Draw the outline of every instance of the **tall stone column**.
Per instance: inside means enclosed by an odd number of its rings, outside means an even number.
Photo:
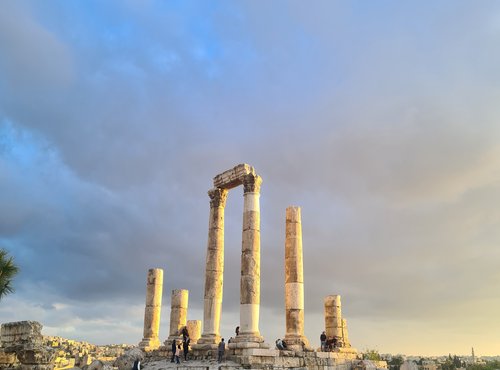
[[[238,341],[259,342],[263,342],[259,329],[260,293],[260,205],[259,201],[260,195],[260,188],[262,181],[260,176],[253,174],[248,174],[243,177],[244,195],[243,222],[242,243],[241,269],[240,290],[240,335],[236,338]]]
[[[285,299],[286,327],[285,342],[295,350],[302,350],[308,346],[308,341],[304,334],[304,290],[303,267],[302,233],[301,222],[301,208],[291,206],[286,209],[286,224],[285,247]]]
[[[169,336],[169,340],[173,339],[177,339],[180,335],[182,330],[186,325],[187,321],[187,315],[188,303],[189,291],[184,289],[172,289],[171,304],[170,325]]]
[[[325,324],[325,328],[326,334],[329,339],[334,337],[341,338],[342,336],[342,327],[341,304],[341,295],[331,295],[324,298],[324,308]]]
[[[163,270],[159,268],[148,269],[146,291],[146,301],[144,321],[144,339],[139,343],[139,347],[147,351],[156,349],[160,346],[159,333],[162,299],[163,277]]]
[[[209,227],[207,247],[204,301],[203,333],[197,344],[211,344],[216,346],[220,340],[220,321],[222,304],[223,288],[224,252],[224,210],[227,198],[228,190],[219,188],[214,188],[207,192],[210,198],[210,208]]]

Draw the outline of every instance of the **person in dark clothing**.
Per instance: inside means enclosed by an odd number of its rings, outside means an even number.
[[[326,351],[326,343],[327,337],[325,332],[324,330],[320,336],[321,347],[321,351]]]
[[[176,346],[177,348],[176,340],[174,339],[171,346],[172,354],[171,361],[173,364],[175,360]]]
[[[177,347],[175,355],[175,362],[178,364],[180,364],[180,358],[182,350],[181,349],[181,345],[180,343]]]
[[[239,334],[240,328],[238,325],[235,330],[236,336],[240,335]]]
[[[225,347],[224,338],[222,338],[220,343],[218,345],[218,362],[221,363],[224,355],[225,349]]]
[[[134,361],[133,368],[132,370],[141,370],[140,360],[138,359],[137,359]]]
[[[183,347],[184,357],[185,361],[187,361],[187,357],[189,349],[190,339],[188,335],[185,340],[183,342]]]
[[[181,333],[183,338],[183,342],[185,342],[187,337],[189,336],[189,334],[186,326],[184,326]]]

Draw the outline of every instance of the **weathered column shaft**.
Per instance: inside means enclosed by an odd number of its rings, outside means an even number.
[[[146,291],[146,303],[145,310],[143,339],[139,345],[140,347],[148,350],[158,348],[160,344],[159,337],[159,332],[161,312],[163,280],[163,270],[158,268],[148,269]]]
[[[204,315],[202,340],[215,344],[218,343],[220,335],[220,321],[222,304],[223,288],[224,252],[224,209],[226,202],[228,190],[215,188],[208,192],[210,199],[210,212],[206,262],[205,286],[204,295]]]
[[[188,320],[186,324],[191,343],[191,344],[195,344],[198,340],[200,338],[201,332],[201,320]]]
[[[258,175],[250,174],[245,176],[243,181],[244,191],[243,225],[242,240],[241,272],[240,289],[240,335],[244,335],[260,336],[259,329],[260,289],[260,206],[259,202],[260,192],[260,187],[262,180]]]
[[[343,342],[345,347],[351,347],[350,341],[349,340],[347,326],[346,319],[342,318],[342,332]]]
[[[301,211],[300,207],[288,207],[286,211],[285,259],[285,301],[286,323],[286,332],[285,339],[287,343],[301,342],[308,343],[304,336],[304,290],[303,267],[302,233],[301,222]]]
[[[334,337],[341,338],[342,336],[342,327],[341,304],[341,295],[332,295],[325,297],[324,302],[325,328],[326,334],[329,339]]]
[[[174,337],[179,336],[182,328],[186,326],[187,320],[188,299],[189,295],[189,291],[184,289],[172,289],[171,304],[170,325],[170,329],[169,336]]]

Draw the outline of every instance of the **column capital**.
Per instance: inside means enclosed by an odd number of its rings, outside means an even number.
[[[210,198],[210,207],[213,208],[221,207],[223,208],[225,207],[228,193],[228,190],[220,188],[213,188],[208,191],[208,194]]]
[[[260,189],[262,181],[262,179],[260,176],[253,174],[248,174],[243,177],[243,179],[244,193],[253,192],[260,193]]]

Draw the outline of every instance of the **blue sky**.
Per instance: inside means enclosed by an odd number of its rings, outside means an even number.
[[[118,342],[137,343],[141,340],[146,271],[152,267],[164,267],[164,304],[160,336],[167,338],[170,290],[180,288],[190,289],[190,319],[202,319],[203,279],[209,205],[207,193],[215,175],[240,163],[251,163],[262,177],[262,333],[269,343],[284,335],[284,236],[285,208],[291,204],[302,206],[306,300],[306,334],[314,344],[323,327],[323,296],[341,293],[352,344],[361,350],[373,347],[381,352],[427,354],[468,353],[473,345],[478,355],[498,353],[500,290],[499,257],[500,133],[498,101],[500,97],[500,5],[493,1],[319,1],[229,2],[177,1],[65,2],[3,1],[0,18],[0,243],[14,256],[22,271],[15,282],[16,293],[0,301],[0,322],[31,319],[44,323],[44,333],[101,343]],[[238,322],[239,271],[242,203],[241,188],[230,192],[226,214],[226,261],[222,334],[230,336]]]

